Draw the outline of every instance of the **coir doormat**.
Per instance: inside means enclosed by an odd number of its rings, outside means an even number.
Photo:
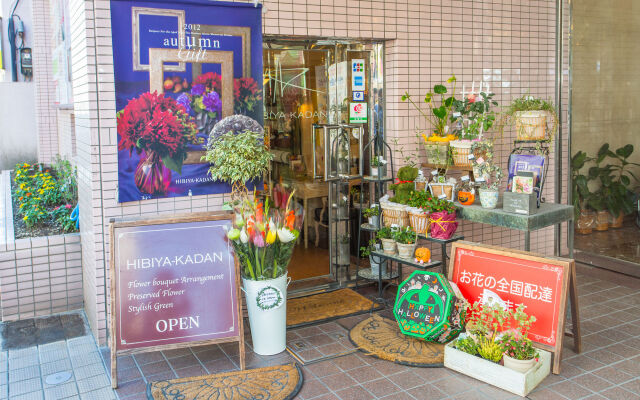
[[[289,400],[294,398],[301,388],[303,381],[302,373],[296,364],[285,365],[221,373],[212,375],[166,380],[149,383],[147,389],[147,397],[151,400],[187,400],[206,399],[229,400],[263,399],[276,400]]]
[[[413,338],[402,334],[396,321],[376,315],[358,323],[351,331],[349,335],[351,340],[357,348],[368,355],[400,364],[417,367],[443,367],[444,353],[444,345]]]
[[[330,292],[323,293],[287,300],[287,327],[290,328],[328,321],[335,319],[364,313],[378,310],[384,307],[380,304],[376,303],[350,289],[340,289]]]

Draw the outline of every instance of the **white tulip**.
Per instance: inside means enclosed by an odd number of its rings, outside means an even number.
[[[295,235],[292,232],[285,228],[281,228],[277,231],[278,239],[283,243],[287,243],[295,239]]]
[[[240,234],[240,239],[243,244],[244,244],[248,243],[249,239],[248,235],[245,229],[243,229]]]

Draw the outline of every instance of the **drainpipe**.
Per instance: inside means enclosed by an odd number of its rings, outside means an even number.
[[[562,106],[563,62],[563,0],[556,0],[556,50],[555,83],[555,98],[556,110],[558,117],[558,130],[555,141],[554,158],[555,169],[554,202],[558,204],[561,203],[562,197],[562,138],[563,110]],[[557,224],[554,229],[554,254],[557,256],[561,255],[561,230],[562,224]]]

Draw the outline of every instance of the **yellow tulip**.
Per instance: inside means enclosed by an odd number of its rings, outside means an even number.
[[[266,240],[267,244],[272,244],[275,242],[276,238],[276,231],[272,230],[271,230],[267,233],[266,238]]]

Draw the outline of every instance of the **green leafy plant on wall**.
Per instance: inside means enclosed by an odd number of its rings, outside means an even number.
[[[208,171],[213,179],[230,183],[235,193],[246,193],[245,183],[260,177],[268,170],[272,156],[263,143],[264,136],[260,133],[247,130],[237,134],[230,132],[222,135],[210,145],[203,159],[212,164]]]
[[[447,135],[450,121],[454,106],[457,80],[454,74],[446,82],[452,85],[451,96],[446,96],[450,93],[444,84],[438,84],[434,86],[432,91],[428,91],[425,96],[424,102],[429,109],[429,112],[426,111],[413,100],[407,91],[401,98],[404,101],[408,101],[425,119],[431,127],[433,133],[437,136],[443,137]]]

